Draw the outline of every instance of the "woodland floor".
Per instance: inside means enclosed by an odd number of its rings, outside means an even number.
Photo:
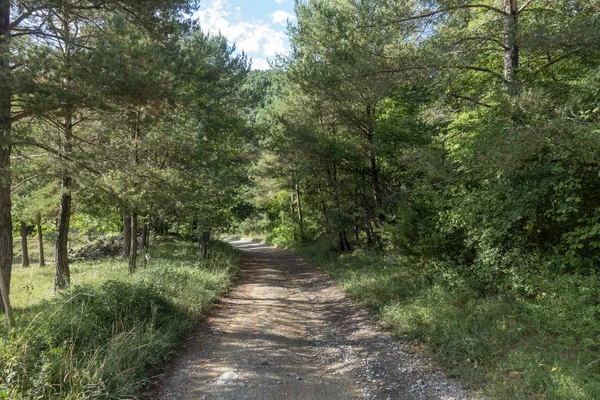
[[[144,399],[221,399],[225,400],[260,399],[334,400],[349,399],[468,399],[477,397],[460,388],[427,358],[407,344],[393,338],[379,329],[375,320],[366,312],[353,305],[325,274],[288,251],[255,242],[233,241],[232,245],[243,251],[244,259],[238,284],[227,297],[223,298],[205,322],[196,328],[174,359],[157,378]]]

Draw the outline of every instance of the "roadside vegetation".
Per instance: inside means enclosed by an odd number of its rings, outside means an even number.
[[[193,243],[160,239],[148,263],[131,275],[127,273],[127,260],[119,258],[73,264],[72,277],[79,283],[57,294],[52,294],[52,275],[49,268],[17,269],[14,278],[15,291],[27,294],[14,299],[17,328],[9,332],[4,327],[1,331],[0,362],[0,398],[13,399],[53,399],[133,398],[149,381],[148,372],[165,361],[181,341],[184,334],[232,284],[241,261],[239,253],[226,244],[217,241],[212,244],[210,258],[203,259],[201,250]]]
[[[600,374],[596,365],[599,361],[598,339],[600,335],[597,301],[600,295],[600,279],[594,276],[572,275],[525,274],[514,277],[513,289],[481,297],[449,268],[432,260],[422,260],[396,253],[361,249],[350,253],[339,253],[330,237],[309,244],[292,246],[295,251],[330,274],[349,296],[379,316],[382,324],[399,337],[422,345],[446,368],[449,376],[458,377],[468,386],[494,399],[591,399],[600,397]]]

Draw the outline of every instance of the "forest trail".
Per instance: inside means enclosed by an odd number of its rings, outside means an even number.
[[[473,397],[447,378],[423,356],[410,352],[408,346],[391,338],[379,330],[370,315],[352,305],[326,275],[288,251],[258,243],[239,240],[230,243],[244,252],[244,259],[238,284],[227,297],[223,298],[209,317],[188,339],[179,354],[146,397],[156,399],[216,399],[231,400],[254,399],[338,400],[353,399],[465,399]]]

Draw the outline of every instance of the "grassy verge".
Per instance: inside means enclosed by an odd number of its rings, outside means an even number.
[[[52,278],[51,268],[33,268],[16,273],[13,283],[13,293],[18,319],[18,329],[11,332],[1,331],[0,366],[0,399],[55,399],[132,398],[147,382],[147,371],[164,361],[181,340],[183,335],[231,285],[241,261],[239,254],[227,244],[217,243],[212,247],[212,258],[201,261],[199,252],[193,244],[178,242],[165,242],[155,247],[152,259],[132,276],[126,275],[126,264],[117,260],[76,264],[72,267],[72,280],[78,284],[57,295],[49,295],[46,289],[51,286]]]
[[[401,337],[426,345],[430,353],[447,368],[450,374],[460,379],[467,385],[495,399],[600,399],[600,279],[596,276],[522,276],[521,284],[529,288],[526,296],[501,294],[482,297],[469,290],[454,277],[445,275],[436,265],[396,254],[357,250],[351,254],[336,254],[328,241],[321,240],[295,249],[303,257],[327,271],[353,299],[378,314],[383,324]]]

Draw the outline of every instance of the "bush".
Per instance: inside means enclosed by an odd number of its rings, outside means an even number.
[[[579,274],[557,275],[548,273],[534,256],[518,260],[523,270],[508,267],[513,260],[499,261],[496,277],[481,277],[482,271],[471,271],[472,280],[465,279],[467,265],[448,265],[444,262],[401,255],[397,253],[356,250],[350,255],[330,251],[330,238],[296,248],[301,254],[327,271],[353,299],[378,314],[383,324],[401,337],[425,344],[433,355],[446,366],[450,375],[458,376],[468,385],[479,388],[493,399],[585,399],[600,398],[600,364],[598,360],[600,331],[598,316],[600,308],[600,276]],[[473,286],[486,280],[496,281],[496,291],[482,296]]]
[[[36,306],[37,315],[32,310],[21,317],[20,323],[23,327],[2,338],[3,344],[0,354],[0,398],[49,399],[65,399],[122,398],[134,396],[147,382],[146,372],[164,361],[179,342],[183,334],[231,284],[240,260],[236,252],[224,244],[213,245],[213,259],[201,262],[193,245],[181,243],[174,245],[179,251],[180,259],[157,258],[128,281],[109,281],[98,287],[86,285],[74,287]]]

